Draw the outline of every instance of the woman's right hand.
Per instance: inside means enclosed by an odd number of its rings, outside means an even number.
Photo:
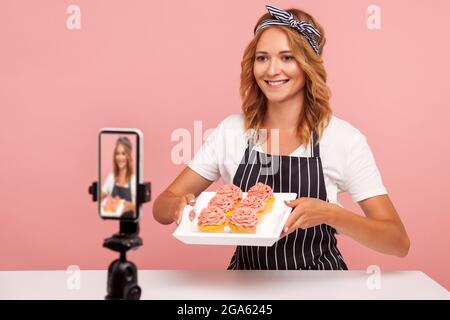
[[[188,205],[195,206],[196,200],[195,196],[191,193],[189,193],[185,195],[177,198],[175,202],[175,209],[173,213],[173,217],[174,223],[175,221],[178,226],[181,222],[182,214],[184,210],[184,208]],[[196,211],[192,210],[189,215],[189,219],[192,221],[195,217],[195,212]]]
[[[187,166],[177,177],[156,199],[153,203],[153,217],[160,223],[166,225],[175,222],[181,223],[182,213],[187,204],[195,205],[195,197],[199,195],[210,186],[214,182],[206,179]],[[195,212],[191,212],[190,218],[192,221],[195,217]]]

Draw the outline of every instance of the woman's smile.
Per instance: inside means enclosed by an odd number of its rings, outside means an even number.
[[[286,80],[272,81],[268,80],[264,80],[269,88],[274,89],[280,88],[289,81],[287,78]]]

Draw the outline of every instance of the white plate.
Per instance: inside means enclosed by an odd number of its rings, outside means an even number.
[[[206,207],[211,198],[217,193],[215,192],[202,192],[196,200],[195,210],[197,214],[194,220],[190,222],[189,214],[193,207],[189,205],[183,210],[182,219],[180,224],[172,235],[184,243],[191,244],[218,245],[238,245],[261,246],[271,246],[277,241],[284,225],[285,224],[292,209],[284,204],[284,200],[291,200],[296,199],[297,193],[274,193],[275,201],[271,212],[264,215],[262,221],[258,226],[255,234],[243,234],[231,233],[227,226],[224,233],[209,233],[199,231],[197,225],[198,220],[197,218],[202,209]],[[247,193],[243,193],[243,197],[247,197]]]
[[[117,207],[115,212],[107,211],[109,212],[107,212],[103,210],[104,206],[106,203],[107,199],[106,198],[102,201],[101,206],[101,216],[104,217],[121,217],[121,216],[123,212],[125,200],[124,202],[123,198],[120,202],[118,207]]]

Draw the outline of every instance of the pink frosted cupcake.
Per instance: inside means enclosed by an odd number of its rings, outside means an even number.
[[[228,197],[225,195],[216,194],[210,201],[207,206],[213,206],[221,208],[224,212],[225,216],[228,218],[233,214],[235,207],[235,201],[231,198],[233,197]]]
[[[259,219],[259,223],[262,219],[263,214],[264,216],[265,210],[265,205],[262,199],[256,196],[248,196],[242,200],[240,204],[240,207],[246,207],[250,208],[255,209]]]
[[[209,206],[202,210],[198,218],[198,227],[200,231],[205,232],[212,232],[217,233],[224,232],[225,223],[226,221],[226,217],[222,209],[218,207],[214,206]]]
[[[247,207],[238,207],[234,212],[230,219],[229,225],[232,232],[235,233],[256,233],[256,230],[258,222],[258,216],[255,209]]]
[[[239,203],[242,198],[242,190],[238,187],[233,184],[225,184],[227,185],[223,185],[217,192],[216,195],[222,195],[227,197],[233,200],[236,207]]]
[[[275,198],[271,187],[267,185],[260,182],[258,182],[258,183],[249,189],[248,192],[247,196],[250,197],[250,196],[254,196],[260,199],[263,203],[265,207],[265,208],[262,214],[265,214],[271,211],[275,200]]]

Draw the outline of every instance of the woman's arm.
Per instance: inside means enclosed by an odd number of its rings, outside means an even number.
[[[407,255],[410,246],[410,242],[405,229],[392,203],[387,195],[380,195],[358,202],[367,217],[364,217],[338,206],[316,198],[302,198],[286,203],[290,207],[294,208],[286,224],[282,236],[293,231],[297,228],[307,228],[322,224],[327,224],[333,227],[341,233],[345,234],[364,245],[379,252],[403,257]]]
[[[135,212],[136,208],[136,207],[135,203],[129,201],[125,201],[124,206],[123,212],[128,212],[130,211]]]
[[[180,219],[180,216],[185,206],[213,183],[214,182],[206,179],[188,167],[186,167],[172,183],[158,196],[153,205],[153,215],[156,220],[162,224],[169,224]]]
[[[114,184],[114,177],[112,173],[109,173],[100,191],[100,201],[101,201],[106,197],[111,194]]]
[[[334,206],[334,210],[330,216],[328,224],[336,229],[341,233],[349,236],[362,244],[379,252],[403,257],[407,255],[410,247],[410,240],[398,214],[388,195],[380,195],[358,202],[367,217],[361,216],[347,210],[338,206]]]

